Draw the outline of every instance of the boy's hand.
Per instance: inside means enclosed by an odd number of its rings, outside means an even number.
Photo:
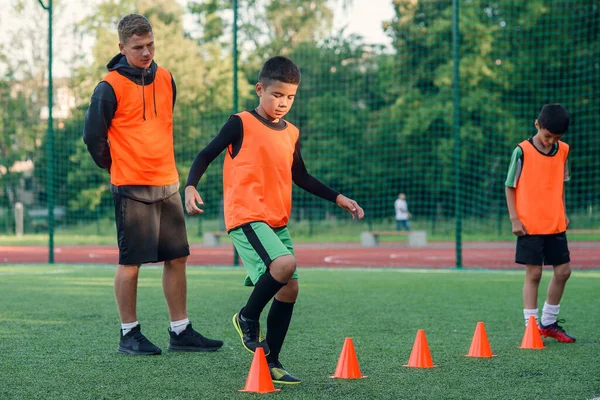
[[[521,221],[517,218],[513,220],[511,218],[512,229],[512,233],[517,236],[523,236],[528,234],[525,227],[524,226]]]
[[[196,215],[205,212],[197,206],[204,204],[202,199],[195,187],[191,186],[187,186],[185,189],[185,204],[186,210],[189,215]]]
[[[357,203],[357,202],[344,196],[340,194],[336,199],[336,204],[342,208],[346,210],[352,214],[353,219],[363,219],[364,215],[364,211]]]
[[[568,229],[570,224],[570,220],[566,214],[565,213],[566,223],[566,228]]]

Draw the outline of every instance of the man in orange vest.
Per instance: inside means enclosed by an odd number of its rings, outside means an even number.
[[[204,212],[197,206],[204,204],[196,187],[209,164],[223,151],[227,149],[223,168],[224,208],[226,228],[242,260],[247,273],[245,285],[255,286],[245,306],[233,316],[233,323],[246,349],[253,353],[259,346],[264,349],[273,382],[283,384],[300,384],[300,379],[290,374],[281,364],[279,355],[291,321],[294,305],[298,295],[298,277],[292,242],[287,226],[290,217],[292,197],[292,182],[310,193],[336,204],[357,219],[362,219],[365,213],[356,202],[331,189],[308,173],[301,154],[300,130],[283,118],[292,107],[300,81],[300,70],[289,58],[278,56],[266,61],[261,70],[256,88],[260,103],[256,109],[231,116],[211,143],[198,154],[190,170],[185,191],[186,209],[191,216]],[[264,339],[259,323],[261,312],[273,298],[267,320],[267,335]]]
[[[516,262],[526,266],[525,282],[523,287],[524,315],[526,323],[531,315],[538,319],[538,289],[544,264],[553,266],[554,274],[549,284],[539,327],[542,335],[567,343],[575,342],[575,338],[566,333],[558,323],[557,318],[560,308],[559,304],[567,281],[571,273],[569,252],[566,233],[569,222],[566,212],[564,192],[564,182],[570,180],[568,164],[569,145],[560,140],[569,127],[569,115],[566,109],[559,104],[548,104],[543,107],[535,123],[537,134],[530,139],[522,141],[513,152],[505,186],[506,197],[513,232],[517,237]]]
[[[161,349],[149,341],[141,332],[136,311],[137,284],[140,265],[145,263],[164,262],[163,288],[171,320],[169,349],[175,351],[215,351],[223,345],[222,341],[206,338],[192,328],[186,309],[186,264],[189,251],[182,204],[179,194],[179,177],[175,163],[173,139],[173,109],[176,97],[176,86],[170,72],[154,63],[154,39],[151,25],[144,16],[132,13],[122,18],[118,26],[120,53],[111,60],[107,66],[109,71],[95,89],[86,115],[83,137],[91,156],[99,167],[107,170],[110,175],[110,187],[114,200],[119,252],[119,261],[114,282],[114,289],[121,322],[120,344],[117,351],[124,354],[141,355],[161,354]]]

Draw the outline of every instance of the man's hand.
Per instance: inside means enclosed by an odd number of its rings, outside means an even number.
[[[357,203],[357,202],[344,196],[340,194],[336,199],[336,204],[340,207],[346,210],[352,214],[353,219],[363,219],[364,215],[364,211]]]
[[[568,229],[570,224],[570,220],[566,214],[565,213],[566,223],[566,228]]]
[[[512,229],[512,233],[517,236],[523,236],[528,234],[525,227],[524,226],[521,221],[517,218],[513,219],[511,219]]]
[[[195,187],[191,186],[187,186],[185,189],[185,204],[186,210],[189,215],[196,215],[205,212],[197,206],[204,204],[202,199]]]

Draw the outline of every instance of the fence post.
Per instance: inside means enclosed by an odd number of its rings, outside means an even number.
[[[16,202],[14,207],[15,225],[15,233],[17,237],[22,237],[23,235],[24,219],[24,215],[23,204],[20,202]]]
[[[238,0],[233,0],[233,66],[233,114],[238,112],[238,46],[237,42],[238,26]],[[239,255],[234,245],[233,266],[239,266],[240,264]]]
[[[49,258],[49,263],[54,264],[54,157],[53,115],[53,88],[52,65],[52,55],[53,51],[52,40],[52,25],[53,15],[52,0],[48,0],[48,7],[43,4],[42,0],[38,0],[39,4],[48,12],[48,123],[46,143],[47,152],[48,174],[46,179],[48,210]]]
[[[462,201],[461,191],[462,175],[461,159],[460,114],[460,78],[459,73],[460,59],[459,44],[460,46],[459,17],[459,0],[453,0],[452,46],[453,52],[453,97],[454,119],[454,132],[455,136],[454,151],[454,164],[457,170],[456,174],[455,191],[455,218],[456,224],[455,228],[456,264],[457,269],[462,268]]]

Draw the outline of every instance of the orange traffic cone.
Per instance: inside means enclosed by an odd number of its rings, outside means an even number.
[[[525,349],[543,349],[544,345],[538,327],[535,316],[530,316],[525,331],[520,348]]]
[[[488,339],[485,327],[483,322],[477,322],[476,328],[471,344],[468,354],[466,356],[470,357],[483,358],[490,358],[496,356],[492,352]]]
[[[432,361],[428,344],[426,338],[424,330],[420,329],[418,331],[409,360],[405,367],[418,368],[430,368],[435,367]]]
[[[245,387],[243,390],[238,390],[241,392],[266,393],[279,391],[279,389],[275,389],[272,380],[264,352],[263,347],[258,347],[255,352],[247,379]]]
[[[344,342],[343,346],[335,372],[330,378],[348,379],[355,379],[366,378],[366,376],[362,376],[359,365],[352,339],[347,337]]]

